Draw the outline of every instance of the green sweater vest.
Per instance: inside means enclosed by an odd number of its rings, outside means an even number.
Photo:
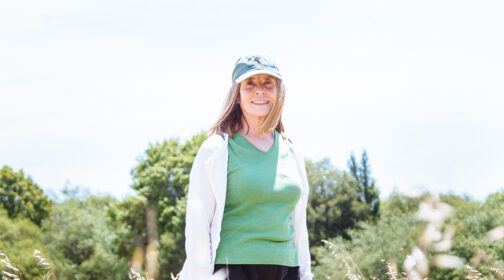
[[[234,139],[229,137],[228,148],[229,153],[227,177],[228,176],[225,207],[220,235],[221,239],[217,250],[215,264],[269,264],[289,266],[298,266],[298,256],[296,247],[294,243],[294,231],[291,214],[301,195],[300,180],[294,155],[289,143],[285,140],[275,131],[274,145],[266,152],[261,151],[240,134],[236,132]]]

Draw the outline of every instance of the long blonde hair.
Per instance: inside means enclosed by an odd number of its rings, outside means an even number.
[[[244,117],[239,103],[238,103],[240,91],[240,83],[233,83],[228,93],[221,115],[217,121],[208,131],[208,135],[218,134],[222,135],[224,132],[232,138],[234,137],[234,132],[240,131],[243,127]],[[284,131],[284,127],[281,118],[283,108],[285,99],[285,87],[281,79],[277,79],[277,99],[269,113],[259,127],[259,133],[264,135],[265,134],[270,133],[276,130],[285,138]]]

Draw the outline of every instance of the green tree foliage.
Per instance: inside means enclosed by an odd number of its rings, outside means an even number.
[[[124,258],[129,258],[131,257],[136,246],[146,246],[147,240],[146,231],[147,225],[145,216],[145,211],[147,207],[147,200],[144,196],[136,195],[137,196],[127,197],[121,202],[108,209],[108,214],[115,229],[116,236],[114,240],[115,249],[119,257]]]
[[[43,242],[43,233],[41,229],[31,221],[22,217],[11,219],[5,209],[0,208],[0,250],[9,257],[10,263],[21,271],[20,275],[22,279],[41,279],[45,272],[37,266],[37,260],[33,256],[35,248],[45,254],[46,252]],[[0,269],[8,272],[12,272],[1,263],[0,264]]]
[[[119,252],[126,255],[131,253],[137,245],[147,246],[147,237],[146,210],[148,206],[153,206],[157,214],[157,224],[159,248],[160,279],[169,279],[170,272],[177,273],[181,268],[185,258],[184,243],[184,237],[186,198],[190,170],[195,156],[200,146],[206,138],[206,134],[200,133],[184,143],[180,143],[178,139],[173,139],[149,146],[144,156],[139,159],[139,164],[133,169],[131,173],[134,180],[132,188],[138,191],[138,196],[127,199],[108,212],[117,225],[122,223],[126,225],[121,227],[121,239],[118,243]]]
[[[36,185],[30,177],[25,178],[25,176],[22,170],[16,173],[9,166],[4,166],[0,171],[0,206],[7,210],[8,215],[12,218],[19,217],[25,217],[27,218],[39,226],[41,225],[43,219],[47,217],[50,211],[52,202],[44,194],[38,185]]]
[[[418,209],[419,204],[421,199],[407,197],[394,192],[389,196],[387,200],[381,202],[381,215],[386,216],[392,216],[404,213],[415,213]],[[426,197],[425,193],[422,197]]]
[[[109,197],[98,197],[94,196],[82,197],[72,196],[74,197],[54,206],[50,218],[43,225],[48,252],[52,258],[57,278],[61,280],[68,279],[127,279],[128,267],[128,259],[118,257],[115,253],[117,251],[114,242],[117,232],[107,215],[108,209],[117,203],[116,199]]]
[[[306,166],[310,189],[310,195],[307,210],[307,221],[310,238],[312,245],[322,245],[321,240],[335,237],[340,235],[347,239],[351,237],[346,231],[355,227],[359,221],[364,220],[368,215],[365,202],[360,201],[358,191],[358,183],[347,173],[338,170],[332,166],[329,159],[327,158],[317,162],[306,160]]]
[[[359,223],[359,229],[349,230],[351,240],[347,240],[340,237],[330,240],[333,244],[331,249],[321,246],[311,249],[315,254],[318,264],[313,269],[317,279],[326,279],[326,275],[334,279],[346,279],[348,271],[345,262],[354,274],[361,272],[365,279],[391,279],[387,274],[386,261],[395,262],[400,270],[407,254],[411,253],[413,246],[419,246],[419,238],[425,229],[425,223],[417,220],[416,215],[420,202],[425,198],[427,194],[417,199],[407,198],[393,193],[383,204],[381,217],[375,222],[367,221]],[[500,279],[491,271],[491,267],[503,269],[504,265],[504,243],[500,241],[492,241],[485,235],[488,231],[498,226],[504,225],[504,191],[490,195],[484,202],[475,201],[466,196],[448,195],[441,195],[441,201],[451,205],[454,212],[453,216],[445,221],[442,231],[451,226],[455,226],[455,234],[452,239],[454,246],[446,251],[436,251],[432,248],[425,248],[430,266],[429,279],[437,280],[454,279],[466,279],[469,270],[465,267],[454,269],[438,268],[433,261],[434,257],[439,254],[446,254],[460,257],[462,261],[478,270],[488,279]]]
[[[489,279],[500,279],[498,278],[493,278],[493,273],[489,272],[491,267],[497,267],[504,268],[504,241],[492,241],[487,238],[486,233],[495,227],[504,225],[504,190],[488,196],[484,202],[480,202],[471,200],[467,197],[459,197],[454,195],[444,196],[444,199],[454,207],[455,213],[450,223],[456,226],[455,236],[453,237],[454,247],[446,253],[458,256],[477,269]],[[467,272],[464,268],[461,269],[448,271],[446,270],[436,269],[432,271],[430,278],[434,280],[449,279],[463,279]]]
[[[348,162],[348,166],[350,173],[354,179],[358,182],[358,189],[359,197],[360,201],[364,202],[368,205],[369,213],[373,219],[377,218],[379,214],[380,201],[379,198],[379,191],[375,184],[375,180],[371,176],[371,171],[368,157],[366,151],[363,151],[361,157],[360,166],[358,166],[355,158],[353,152]]]
[[[360,229],[349,230],[352,240],[346,240],[340,237],[331,240],[335,247],[329,250],[323,247],[314,248],[318,260],[320,264],[314,268],[314,273],[321,279],[325,279],[320,276],[330,276],[330,279],[346,279],[347,270],[344,264],[345,261],[351,266],[355,265],[368,279],[371,275],[379,278],[377,279],[390,279],[386,276],[387,268],[385,264],[382,260],[392,261],[401,264],[407,254],[411,253],[411,249],[414,245],[419,229],[419,224],[414,217],[414,213],[409,213],[387,217],[383,217],[375,223],[363,222],[360,225]]]
[[[133,253],[141,247],[145,259],[147,244],[152,245],[151,236],[154,228],[154,244],[159,250],[158,258],[160,271],[158,279],[170,279],[170,273],[179,271],[185,258],[184,237],[186,198],[190,169],[196,154],[206,135],[201,133],[182,143],[174,139],[150,145],[131,173],[133,180],[132,188],[138,191],[137,195],[118,201],[109,197],[98,197],[82,193],[79,189],[66,188],[63,192],[67,199],[53,205],[31,178],[26,178],[22,171],[16,173],[5,165],[0,171],[0,248],[22,272],[21,279],[42,279],[44,272],[38,267],[32,251],[39,250],[52,266],[58,279],[126,279]],[[306,160],[310,192],[307,214],[307,221],[314,263],[312,267],[317,279],[345,279],[347,272],[345,263],[361,272],[365,279],[389,279],[384,260],[397,263],[400,270],[406,256],[420,239],[426,223],[417,221],[416,214],[421,201],[427,194],[417,199],[394,194],[380,203],[375,181],[371,176],[368,156],[364,151],[359,164],[352,154],[348,162],[349,173],[335,169],[327,158],[316,162]],[[504,242],[489,240],[487,231],[504,224],[504,191],[490,195],[484,202],[475,201],[466,196],[442,195],[440,200],[453,206],[455,215],[445,221],[444,229],[454,226],[453,246],[447,252],[435,252],[426,245],[421,245],[430,262],[439,253],[457,256],[480,271],[488,279],[497,279],[489,269],[494,267],[504,268]],[[466,279],[467,269],[443,269],[430,266],[429,279]],[[322,238],[333,242],[333,248],[329,251],[321,242]],[[156,213],[155,228],[149,220],[149,213]]]

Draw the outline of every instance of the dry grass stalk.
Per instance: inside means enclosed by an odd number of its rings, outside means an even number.
[[[387,267],[387,271],[386,275],[388,275],[389,279],[392,280],[399,280],[399,276],[397,264],[393,261],[388,261],[382,260],[382,262],[385,262]]]
[[[12,265],[7,255],[1,251],[0,252],[0,265],[3,266],[8,269],[12,271],[11,272],[5,271],[2,267],[2,280],[4,277],[8,280],[18,280],[21,278],[16,274],[19,274],[20,270]]]
[[[490,271],[499,279],[504,279],[504,270],[500,265],[500,263],[491,256],[481,249],[478,249],[474,254],[470,260],[470,266],[465,267],[473,269],[478,267],[482,263],[486,263],[490,265],[491,266]]]
[[[40,251],[39,251],[35,249],[33,255],[38,261],[37,263],[37,267],[43,270],[46,270],[50,269],[50,265],[46,260],[46,259],[42,257]]]
[[[347,270],[347,272],[345,276],[350,280],[363,280],[364,278],[364,277],[361,273],[361,275],[354,274],[352,270],[352,269],[348,263],[346,259],[344,259],[342,260]]]
[[[403,273],[399,273],[398,266],[396,262],[392,260],[390,261],[381,260],[383,261],[381,262],[385,262],[387,267],[387,272],[386,274],[389,278],[389,280],[408,280],[406,273],[402,272]]]
[[[352,257],[345,251],[332,242],[326,240],[322,240],[323,243],[328,246],[329,249],[333,250],[331,254],[332,255],[337,256],[342,259],[343,262],[347,270],[347,275],[345,276],[352,280],[355,279],[365,279],[365,277],[362,272],[354,261]],[[354,274],[352,270],[357,270],[358,274]],[[347,260],[351,261],[351,266],[349,265]]]
[[[486,233],[487,238],[492,241],[497,241],[504,240],[504,226],[500,226],[491,230]]]
[[[440,254],[433,257],[433,264],[438,267],[448,269],[454,269],[462,267],[464,263],[463,259],[460,258],[455,256],[443,254]]]
[[[485,279],[481,273],[476,269],[468,265],[464,266],[469,270],[468,274],[466,275],[465,279],[472,280],[481,280]]]
[[[473,268],[476,267],[476,268],[480,266],[478,265],[486,258],[486,254],[483,250],[479,249],[478,248],[469,261],[469,267]],[[468,267],[467,265],[466,267]]]
[[[429,195],[424,201],[420,203],[419,209],[416,215],[419,220],[427,222],[425,229],[420,236],[418,241],[419,247],[414,247],[411,254],[406,257],[403,266],[409,279],[419,279],[426,278],[429,274],[429,262],[426,256],[431,250],[435,252],[441,252],[450,250],[453,246],[452,239],[455,233],[455,228],[453,225],[449,226],[441,233],[441,229],[446,220],[452,215],[453,211],[452,207],[445,203],[441,202],[439,195]],[[462,259],[453,255],[440,254],[433,257],[432,265],[442,268],[454,269],[462,267],[464,263]]]
[[[412,280],[420,280],[428,275],[429,271],[427,259],[425,258],[425,254],[417,247],[415,247],[411,255],[406,256],[406,258],[403,264],[403,267],[407,275],[407,279]]]
[[[34,252],[33,257],[34,257],[38,260],[37,265],[38,268],[42,270],[47,270],[42,279],[43,280],[52,280],[52,279],[56,280],[56,277],[54,273],[51,269],[51,266],[49,262],[41,255],[40,251],[35,249]]]
[[[421,280],[428,279],[431,265],[441,268],[452,269],[463,267],[464,261],[460,257],[444,254],[439,254],[434,256],[430,264],[427,256],[430,251],[437,252],[449,251],[453,246],[453,237],[455,233],[455,226],[451,225],[446,227],[444,231],[440,231],[445,222],[453,213],[453,208],[445,203],[441,202],[439,195],[429,195],[420,204],[419,209],[416,214],[418,220],[426,222],[426,226],[424,230],[420,235],[416,246],[412,250],[411,254],[406,256],[403,264],[403,268],[405,272],[399,273],[396,263],[392,261],[388,262],[381,260],[387,264],[387,275],[390,280]],[[333,250],[332,255],[338,256],[342,259],[347,271],[346,277],[351,280],[366,279],[353,260],[350,255],[340,248],[335,244],[325,240],[321,240]],[[470,269],[466,279],[484,279],[479,271],[467,266]],[[482,258],[480,253],[480,258],[472,258],[479,263]],[[355,268],[359,273],[358,274],[352,273]],[[498,271],[495,267],[493,271]],[[376,278],[371,276],[371,280]],[[331,279],[328,275],[326,278]]]
[[[447,204],[440,201],[440,197],[436,194],[437,195],[429,195],[426,200],[420,203],[418,212],[417,213],[417,218],[422,221],[425,221],[429,223],[433,223],[438,229],[442,225],[447,218],[450,217],[453,211],[452,207]]]
[[[129,279],[132,280],[154,280],[151,278],[149,278],[148,272],[145,277],[141,275],[141,274],[137,272],[132,268],[131,267],[129,274]]]
[[[452,240],[455,233],[455,226],[451,225],[446,228],[442,235],[442,239],[436,243],[432,245],[432,247],[433,251],[440,252],[446,251],[450,250],[453,246],[454,244]]]
[[[496,267],[491,267],[490,269],[494,274],[494,275],[498,277],[498,279],[504,279],[504,270]]]

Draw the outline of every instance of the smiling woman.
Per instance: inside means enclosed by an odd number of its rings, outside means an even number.
[[[227,134],[232,137],[235,131],[240,131],[246,127],[247,129],[254,125],[258,130],[256,134],[261,135],[276,130],[284,136],[284,130],[281,118],[285,95],[285,87],[277,67],[271,62],[259,56],[241,58],[237,61],[232,77],[232,85],[227,97],[222,114],[214,126],[209,130],[209,134]],[[254,110],[249,114],[250,120],[243,116],[248,113],[243,111],[242,98],[247,107],[252,100],[257,101],[267,100],[268,104],[266,112],[254,118]],[[247,125],[249,120],[255,123]]]
[[[246,120],[250,120],[254,119],[254,122],[260,124],[271,110],[276,101],[277,96],[276,79],[270,75],[264,74],[257,74],[240,83],[240,97],[237,101],[240,105],[241,110]]]
[[[232,77],[232,84],[221,116],[209,132],[210,137],[203,143],[194,161],[190,175],[186,217],[186,258],[180,279],[210,279],[214,273],[226,272],[228,279],[235,280],[257,279],[268,280],[308,280],[312,278],[306,219],[306,208],[309,190],[303,156],[285,135],[281,118],[285,95],[285,90],[279,70],[273,62],[261,56],[241,57],[236,63]]]

